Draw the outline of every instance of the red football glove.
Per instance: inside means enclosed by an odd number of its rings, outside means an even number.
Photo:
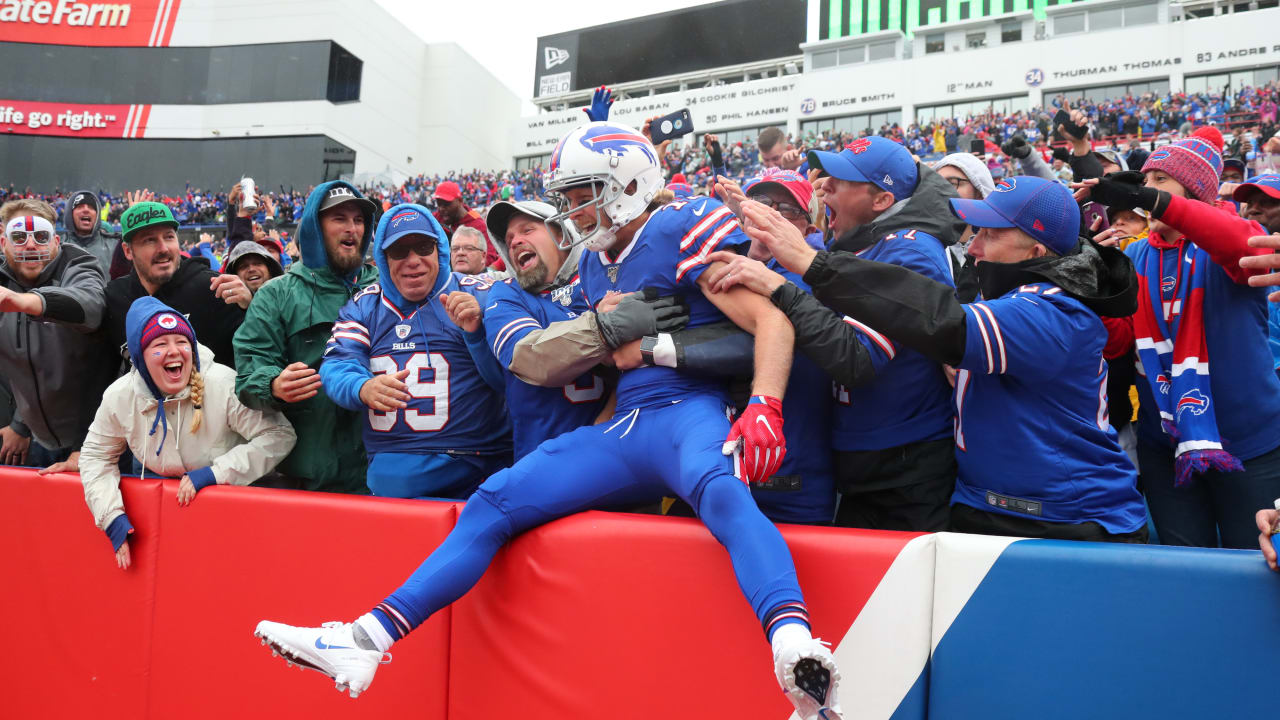
[[[746,408],[731,428],[725,444],[725,454],[731,454],[741,443],[743,480],[748,483],[762,483],[778,471],[786,454],[785,438],[783,432],[782,401],[773,397],[757,395],[751,397]]]

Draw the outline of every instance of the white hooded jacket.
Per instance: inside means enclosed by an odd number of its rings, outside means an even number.
[[[215,363],[211,349],[197,345],[204,378],[203,417],[199,430],[193,435],[189,429],[195,410],[188,387],[163,401],[168,423],[167,439],[159,425],[151,436],[157,405],[137,367],[113,383],[105,393],[80,451],[80,472],[87,503],[99,528],[105,530],[124,510],[117,462],[127,446],[145,466],[143,472],[173,478],[203,467],[211,467],[218,484],[247,485],[271,471],[292,450],[297,438],[292,426],[279,411],[246,408],[235,395],[235,370]]]

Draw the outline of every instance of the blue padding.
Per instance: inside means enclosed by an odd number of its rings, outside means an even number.
[[[922,720],[927,717],[928,705],[928,693],[929,663],[927,662],[918,677],[891,716],[889,720]],[[843,708],[847,717],[853,717],[852,710],[857,707],[853,697],[842,703]]]
[[[1280,578],[1267,570],[1259,552],[1021,540],[1009,546],[990,570],[935,649],[930,675],[931,718],[1000,720],[1098,717],[1117,718],[1214,718],[1270,716],[1276,707],[1275,640],[1280,637]]]

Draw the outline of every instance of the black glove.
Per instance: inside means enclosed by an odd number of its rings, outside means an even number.
[[[1021,134],[1017,134],[1001,146],[1001,151],[1013,158],[1020,160],[1026,159],[1030,155],[1032,148],[1026,141],[1025,137]]]
[[[1093,201],[1116,210],[1131,210],[1135,208],[1143,208],[1158,218],[1169,203],[1169,195],[1153,188],[1143,187],[1144,174],[1134,171],[1125,171],[1106,175],[1092,188],[1091,197]]]
[[[679,296],[659,297],[655,288],[645,288],[642,292],[632,293],[623,298],[611,312],[596,313],[597,327],[602,340],[611,350],[647,335],[676,331],[684,327],[689,321],[689,308]]]
[[[1052,156],[1054,160],[1060,160],[1066,163],[1070,163],[1071,157],[1071,153],[1068,148],[1060,147],[1055,147],[1052,151]]]

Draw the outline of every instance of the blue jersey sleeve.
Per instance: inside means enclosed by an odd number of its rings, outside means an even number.
[[[875,255],[874,260],[901,266],[954,288],[954,279],[947,251],[941,242],[928,233],[916,230],[907,230],[890,234],[882,241],[883,245]]]
[[[676,201],[665,206],[657,212],[674,214],[672,229],[679,232],[679,245],[675,279],[677,285],[696,290],[698,279],[707,266],[709,256],[716,251],[750,243],[736,218],[730,210],[717,200],[710,198],[701,198],[690,201]]]
[[[1074,330],[1067,315],[1033,288],[991,301],[981,301],[963,305],[966,316],[966,346],[963,358],[957,367],[981,374],[1007,374],[1030,380],[1043,380],[1055,377],[1072,351]],[[1048,293],[1061,292],[1056,288],[1049,288]]]
[[[495,286],[489,294],[489,302],[484,311],[484,321],[489,349],[502,367],[509,368],[513,360],[514,349],[520,339],[533,330],[542,329],[542,325],[520,298],[519,292],[506,283]]]
[[[368,322],[358,303],[363,293],[342,306],[325,349],[319,372],[325,392],[338,405],[352,411],[364,409],[364,405],[359,396],[360,389],[367,380],[373,377],[369,367],[371,344]]]
[[[887,364],[896,357],[900,346],[888,338],[866,325],[848,316],[844,316],[842,320],[854,328],[856,337],[869,351],[873,367],[876,373],[880,373]]]

